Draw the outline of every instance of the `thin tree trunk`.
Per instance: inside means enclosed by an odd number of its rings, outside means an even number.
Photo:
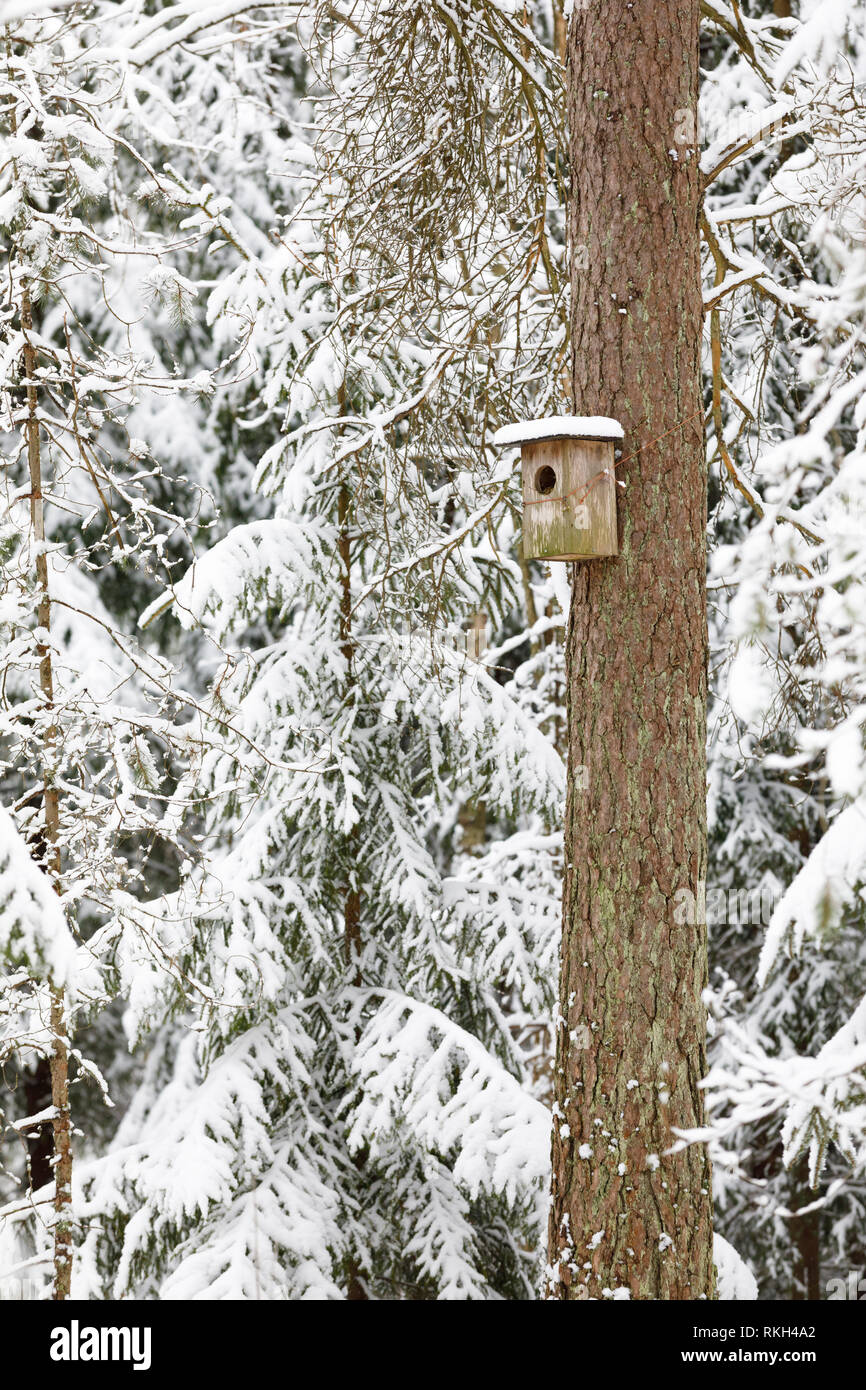
[[[70,1296],[72,1257],[72,1238],[70,1218],[72,1165],[71,1132],[68,1085],[68,1050],[65,1000],[63,989],[51,985],[50,1027],[53,1041],[50,1063],[53,1123],[55,1197],[54,1202],[54,1300],[64,1300]],[[51,608],[47,555],[45,551],[44,508],[36,378],[37,354],[32,342],[33,326],[31,297],[26,289],[22,294],[21,321],[25,339],[24,358],[27,404],[26,434],[29,471],[31,528],[37,551],[35,565],[38,596],[37,621],[41,633],[50,632]],[[49,874],[56,891],[60,892],[60,858],[58,846],[60,825],[59,798],[51,767],[57,730],[50,724],[45,731],[43,789],[44,842],[43,869]],[[51,648],[43,641],[37,643],[40,687],[46,711],[51,711],[55,702]]]
[[[704,1119],[699,1085],[705,1066],[706,924],[677,923],[677,890],[688,889],[700,903],[706,862],[705,771],[706,669],[705,548],[706,498],[699,359],[702,321],[698,222],[701,194],[697,152],[675,144],[676,112],[697,110],[699,3],[612,1],[575,7],[567,40],[572,182],[570,218],[574,410],[617,417],[624,427],[619,557],[575,565],[567,656],[570,776],[566,820],[566,868],[553,1145],[553,1196],[549,1238],[552,1298],[600,1298],[619,1289],[638,1299],[694,1299],[714,1296],[710,1165],[703,1145],[670,1155],[674,1129],[696,1126]]]
[[[564,64],[566,60],[567,36],[567,21],[565,15],[565,9],[564,0],[554,0],[553,7],[554,41],[554,49],[561,63]]]
[[[796,1255],[790,1299],[794,1301],[821,1301],[821,1213],[818,1209],[808,1212],[805,1216],[790,1218],[789,1227]],[[791,1184],[793,1191],[789,1204],[794,1209],[811,1205],[819,1195],[810,1187],[807,1157],[802,1157],[791,1171]]]
[[[354,646],[351,623],[352,601],[351,578],[351,495],[347,484],[341,483],[338,495],[338,551],[340,559],[340,583],[341,587],[340,626],[341,651],[346,665],[345,687],[347,698],[352,699],[354,695]],[[343,906],[344,948],[347,967],[354,967],[353,984],[357,989],[362,985],[361,963],[361,900],[359,891],[354,884],[348,881],[344,888]],[[347,1271],[347,1289],[346,1296],[348,1301],[367,1301],[368,1297],[358,1262],[351,1258]],[[356,826],[350,833],[350,861],[355,864],[359,833]],[[354,1158],[355,1165],[360,1171],[366,1163],[366,1153],[362,1150]],[[340,394],[340,408],[345,408],[344,387]]]
[[[47,1122],[27,1134],[29,1182],[32,1191],[37,1191],[53,1181],[52,1161],[54,1150],[52,1131]],[[51,1069],[49,1059],[39,1057],[25,1073],[22,1080],[25,1114],[38,1115],[48,1110],[52,1103]]]
[[[351,629],[351,551],[350,528],[350,494],[347,485],[341,484],[338,496],[338,508],[341,599],[340,627],[341,651],[346,663],[345,687],[347,698],[352,700],[354,693],[354,646]],[[361,984],[360,963],[361,945],[360,922],[360,894],[354,886],[347,884],[344,895],[344,945],[347,965],[355,964],[354,982],[357,987]],[[350,841],[357,845],[357,828],[350,833]]]

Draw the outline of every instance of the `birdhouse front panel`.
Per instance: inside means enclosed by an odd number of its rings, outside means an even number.
[[[523,548],[525,557],[567,561],[613,556],[618,553],[613,441],[566,438],[525,441],[522,446],[523,510]]]
[[[623,428],[614,418],[598,416],[556,416],[507,424],[498,430],[491,441],[498,447],[521,445],[523,496],[523,549],[525,558],[568,561],[608,557],[618,555],[615,465],[614,448],[623,438]]]

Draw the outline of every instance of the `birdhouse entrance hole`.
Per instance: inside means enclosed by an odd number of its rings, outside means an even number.
[[[557,476],[553,467],[546,465],[538,470],[535,479],[535,487],[536,491],[543,495],[547,495],[553,492],[556,486],[557,480]]]
[[[492,441],[498,446],[521,445],[523,493],[523,553],[526,558],[567,561],[615,556],[618,552],[615,444],[623,438],[622,426],[611,418],[566,416],[524,421],[500,429]]]

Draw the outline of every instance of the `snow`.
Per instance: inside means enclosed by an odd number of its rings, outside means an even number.
[[[747,723],[759,721],[771,703],[775,689],[765,658],[757,647],[748,643],[742,643],[731,664],[728,679],[728,694],[732,710],[738,718]]]
[[[238,0],[43,8],[19,44],[13,0],[3,82],[25,118],[1,168],[0,220],[30,234],[3,238],[9,302],[0,376],[11,506],[2,523],[3,776],[10,804],[0,818],[0,1056],[46,1052],[45,981],[65,984],[78,1048],[94,1037],[122,1118],[115,1141],[88,1132],[76,1149],[77,1280],[84,1297],[344,1299],[345,1271],[358,1256],[444,1300],[511,1298],[500,1268],[530,1269],[543,1244],[549,1174],[548,1020],[590,1052],[599,1029],[554,1014],[563,848],[564,648],[572,591],[565,566],[521,568],[513,455],[487,450],[487,418],[515,420],[494,434],[497,447],[556,438],[622,440],[616,419],[561,415],[568,330],[540,262],[565,265],[556,188],[541,189],[551,217],[527,220],[464,180],[465,204],[434,173],[459,121],[459,79],[434,62],[383,73],[355,61],[358,34],[336,25],[327,112],[292,70],[296,37],[274,65],[270,24],[241,24]],[[863,135],[849,86],[866,75],[862,11],[852,0],[802,0],[795,19],[737,14],[754,69],[706,9],[716,46],[700,99],[707,173],[734,156],[706,192],[705,303],[722,308],[722,441],[708,421],[716,562],[710,620],[710,899],[770,887],[777,905],[754,978],[761,933],[714,929],[713,1048],[708,1094],[718,1208],[770,1297],[791,1268],[786,1175],[773,1156],[758,1194],[738,1173],[744,1143],[807,1160],[815,1182],[832,1155],[826,1250],[852,1260],[864,1164],[866,789],[866,363],[863,356]],[[526,29],[521,0],[496,0],[462,35],[484,88],[479,167],[495,152],[504,177],[537,168],[523,98],[546,23]],[[32,337],[45,383],[46,540],[29,536],[25,451],[20,449],[21,287],[34,274],[48,278]],[[564,1102],[555,1119],[591,1181],[628,1176],[616,1135]],[[62,896],[35,861],[46,736],[61,789]],[[19,1244],[0,1220],[0,1273],[47,1260],[49,1231],[26,1215]],[[755,1298],[756,1278],[720,1235],[715,1240],[720,1298]],[[362,987],[344,956],[345,887],[356,880],[362,900]],[[477,664],[445,634],[484,606],[493,644]],[[36,623],[32,561],[50,554],[51,632]],[[53,655],[56,697],[47,716],[33,650],[43,638]],[[356,6],[357,24],[399,28],[410,7]],[[412,246],[419,206],[451,245]],[[486,809],[482,843],[471,844],[460,819],[473,801]],[[351,500],[348,575],[337,499],[344,483]],[[723,442],[763,519],[724,475]],[[108,501],[127,542],[100,549]],[[447,40],[448,7],[431,6],[424,29]],[[376,147],[400,150],[388,171],[364,163]],[[423,271],[406,297],[406,238]],[[664,1106],[670,1093],[641,1070],[640,1089]],[[123,626],[140,598],[141,648]],[[137,1053],[115,1048],[115,1016]],[[5,1124],[26,1131],[50,1110]],[[85,1055],[78,1074],[101,1079]]]
[[[547,1108],[534,1101],[472,1035],[450,1021],[440,1010],[396,994],[385,999],[384,1004],[360,1040],[354,1068],[364,1081],[364,1096],[359,1105],[350,1138],[352,1150],[368,1147],[374,1155],[386,1140],[398,1113],[404,1114],[410,1131],[435,1149],[456,1149],[455,1175],[473,1198],[483,1190],[504,1192],[513,1201],[523,1182],[546,1178],[549,1161],[550,1116]]]
[[[717,1272],[717,1297],[723,1301],[746,1300],[756,1300],[758,1296],[758,1287],[754,1275],[730,1243],[715,1232],[713,1246],[714,1261]]]
[[[866,877],[866,797],[860,797],[837,816],[775,907],[769,923],[758,966],[758,981],[765,982],[786,940],[790,940],[792,950],[796,953],[806,936],[819,937],[836,924],[844,907],[854,901],[856,888]]]
[[[29,849],[8,811],[0,806],[0,956],[13,964],[27,963],[56,985],[70,985],[74,977],[76,947],[59,899],[50,881],[34,861]]]
[[[499,447],[535,441],[564,438],[578,438],[596,440],[621,440],[624,436],[623,427],[613,418],[597,416],[552,416],[544,418],[523,421],[501,427],[493,436],[493,444]]]

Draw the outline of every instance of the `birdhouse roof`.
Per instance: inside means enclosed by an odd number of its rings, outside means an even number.
[[[595,440],[619,440],[623,438],[624,432],[618,421],[609,417],[554,416],[522,421],[502,427],[494,434],[492,442],[497,446],[505,446],[543,440],[566,438],[575,438]]]

